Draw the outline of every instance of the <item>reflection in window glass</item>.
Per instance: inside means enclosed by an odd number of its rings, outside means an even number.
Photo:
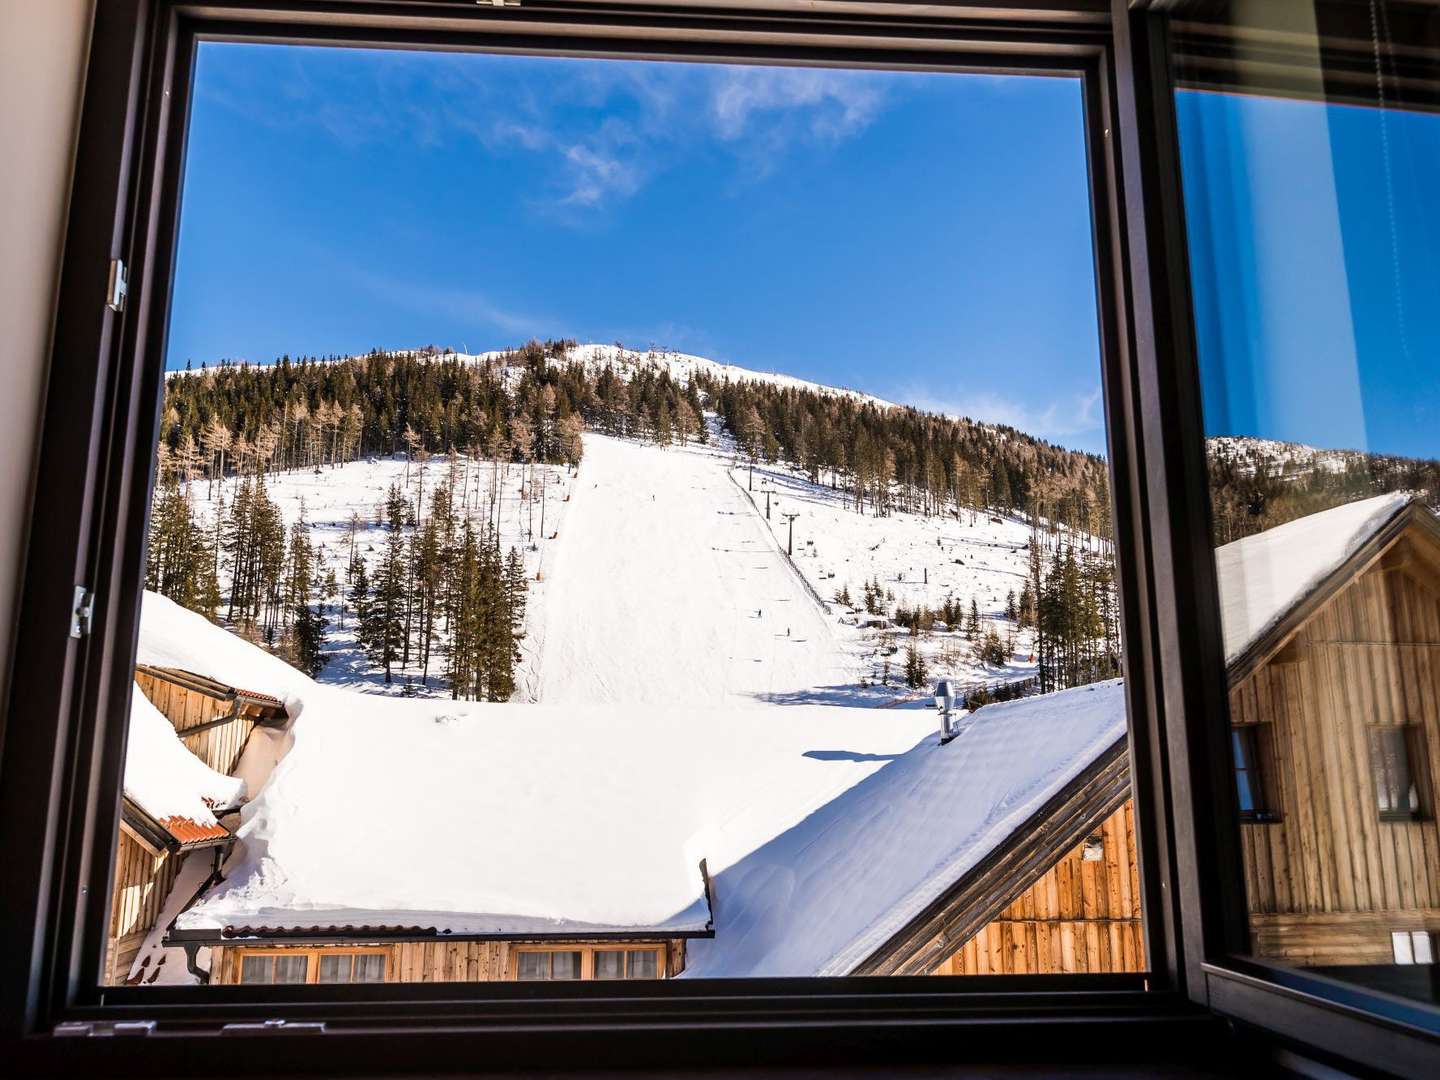
[[[1134,811],[1127,796],[1126,716],[1082,85],[1079,79],[203,43],[197,46],[133,708],[126,806],[189,808],[176,833],[223,846],[246,799],[248,850],[207,883],[199,852],[157,865],[122,831],[106,982],[153,970],[176,941],[137,894],[186,881],[173,931],[220,951],[213,984],[250,978],[237,953],[294,941],[314,963],[266,961],[271,982],[637,979],[897,974],[1141,973],[1146,969]],[[295,753],[270,775],[236,777],[240,760],[273,760],[293,724]]]
[[[1271,960],[1326,969],[1425,1000],[1435,988],[1390,965],[1415,965],[1416,944],[1440,929],[1440,838],[1422,806],[1438,764],[1432,752],[1440,725],[1440,484],[1440,201],[1440,113],[1409,108],[1398,84],[1373,66],[1389,45],[1376,37],[1386,20],[1335,21],[1308,2],[1220,6],[1220,38],[1203,21],[1179,29],[1178,116],[1218,575],[1252,951]],[[1280,67],[1226,62],[1229,57],[1282,28],[1296,48]],[[1371,65],[1368,79],[1321,82],[1321,36],[1329,49]],[[1324,100],[1322,84],[1344,100]]]

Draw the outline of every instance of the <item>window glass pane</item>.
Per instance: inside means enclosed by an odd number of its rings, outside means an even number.
[[[309,962],[309,957],[304,955],[295,956],[276,956],[274,962],[274,982],[278,984],[301,983],[306,982]]]
[[[1276,963],[1308,966],[1427,1002],[1437,993],[1430,980],[1401,978],[1392,965],[1413,963],[1412,938],[1388,927],[1426,917],[1440,884],[1433,820],[1424,820],[1429,762],[1409,751],[1413,738],[1434,738],[1440,728],[1440,326],[1440,120],[1433,83],[1394,78],[1390,27],[1405,26],[1405,49],[1435,49],[1437,21],[1416,22],[1395,3],[1350,5],[1283,0],[1265,4],[1215,4],[1176,27],[1177,114],[1230,720],[1263,737],[1232,735],[1238,805],[1245,812],[1282,793],[1265,773],[1284,780],[1285,814],[1240,823],[1252,953]],[[1263,50],[1283,38],[1283,56]]]
[[[268,983],[272,981],[273,975],[273,956],[254,956],[244,955],[240,958],[242,962],[241,977],[241,983]]]
[[[381,954],[365,954],[354,957],[354,982],[374,983],[385,981],[386,957]]]
[[[581,974],[581,953],[577,951],[551,952],[551,977],[556,980],[567,979],[579,979]]]
[[[324,983],[347,983],[352,981],[352,958],[349,954],[320,953],[319,982]]]
[[[1380,812],[1388,814],[1408,814],[1419,808],[1413,800],[1416,791],[1410,781],[1407,738],[1403,728],[1371,728],[1370,733],[1370,752],[1376,792],[1376,805]]]
[[[334,955],[406,937],[406,981],[581,979],[689,976],[1140,974],[1147,969],[1134,805],[1110,800],[1128,776],[1122,625],[1103,379],[1093,215],[1085,88],[1074,74],[1035,76],[259,45],[205,40],[197,45],[155,476],[126,793],[134,804],[188,806],[203,819],[176,827],[223,841],[238,817],[212,813],[247,799],[247,845],[286,854],[284,875],[232,856],[221,886],[190,878],[177,932],[244,925],[268,942],[323,941],[308,972],[283,964],[285,981],[380,981],[385,961]],[[1078,875],[1076,906],[1050,910],[1034,875],[1084,860],[1082,850],[1049,851],[1059,809],[1075,837],[1104,834],[1113,872]],[[986,906],[1002,899],[1064,918],[1073,950],[1014,949]],[[432,838],[464,834],[463,856],[401,860],[383,837]],[[267,777],[248,770],[290,744],[271,736],[292,722],[297,746],[343,738],[346,754],[296,754]],[[479,927],[492,937],[455,963],[452,943]],[[955,941],[913,916],[975,928]],[[266,725],[224,727],[229,702]],[[629,946],[686,935],[683,953]],[[621,927],[628,939],[597,950],[595,932]],[[220,720],[202,742],[175,728]],[[362,800],[332,797],[373,775]],[[1041,844],[1047,867],[1011,857]]]
[[[517,977],[521,980],[544,980],[550,978],[550,954],[545,952],[520,952],[517,959]]]
[[[658,976],[657,952],[653,950],[631,950],[628,954],[629,964],[628,977],[634,979],[652,979]]]
[[[1237,781],[1240,809],[1246,813],[1254,813],[1256,809],[1256,801],[1252,792],[1250,774],[1242,770],[1237,772]]]
[[[594,954],[594,979],[620,979],[625,977],[625,954],[623,950],[597,950]]]
[[[1434,938],[1429,932],[1417,931],[1411,934],[1412,942],[1412,951],[1416,964],[1434,964]]]

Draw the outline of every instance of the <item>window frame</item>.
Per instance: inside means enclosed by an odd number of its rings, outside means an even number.
[[[128,1044],[154,1068],[184,1067],[227,1022],[335,1022],[334,1039],[266,1035],[237,1069],[447,1067],[484,1053],[491,1067],[534,1065],[535,1037],[565,1031],[544,1043],[557,1064],[885,1063],[991,1055],[1047,1061],[1063,1041],[1065,1059],[1205,1061],[1216,1054],[1222,1029],[1206,1005],[1304,1043],[1402,1067],[1427,1048],[1403,1015],[1386,1021],[1334,1001],[1319,978],[1289,983],[1234,954],[1246,940],[1232,773],[1229,769],[1221,658],[1164,14],[1141,0],[1016,0],[943,10],[869,0],[852,4],[684,7],[602,0],[529,0],[519,9],[456,0],[98,0],[72,191],[36,483],[45,510],[30,517],[14,665],[6,713],[28,722],[8,726],[0,770],[0,831],[11,881],[32,883],[0,924],[12,962],[0,968],[0,1036],[41,1066],[108,1063],[109,1040],[58,1040],[58,1025],[159,1020],[172,1033]],[[184,116],[196,34],[222,39],[554,54],[1068,75],[1083,80],[1102,371],[1125,654],[1130,755],[1150,974],[1130,976],[673,980],[574,983],[366,985],[214,987],[190,990],[98,986],[141,582],[184,149]],[[65,603],[78,583],[95,593],[92,633],[72,640]],[[118,256],[129,267],[130,297],[122,314],[104,306],[107,263]]]
[[[1233,747],[1243,750],[1246,763],[1242,768],[1239,755],[1232,753],[1233,768],[1236,777],[1238,818],[1244,824],[1258,825],[1280,823],[1283,817],[1274,795],[1274,751],[1270,742],[1273,738],[1273,731],[1268,723],[1231,724],[1231,734]],[[1239,778],[1242,773],[1246,775],[1249,785],[1252,807],[1248,809],[1241,802]]]
[[[242,977],[238,982],[223,985],[267,986],[290,985],[277,983],[244,983],[243,978],[243,965],[247,959],[257,958],[303,957],[307,959],[307,976],[303,984],[332,986],[359,985],[353,981],[353,959],[362,956],[380,956],[384,962],[384,968],[387,978],[378,981],[382,983],[388,981],[393,949],[382,946],[326,947],[252,948],[248,947],[236,948],[237,957],[241,965]],[[344,956],[352,960],[352,979],[346,982],[334,983],[326,982],[320,979],[321,962],[324,957]]]
[[[656,982],[666,980],[666,946],[662,944],[638,944],[620,941],[600,944],[517,944],[511,947],[515,959],[509,981],[522,982],[600,982],[612,984],[627,984],[635,982]],[[519,977],[519,957],[523,955],[552,954],[561,952],[575,952],[580,956],[579,974],[573,979],[557,980],[552,976],[542,980],[526,980]],[[620,952],[623,956],[626,973],[616,978],[601,978],[595,974],[595,955],[600,952]],[[650,953],[655,958],[657,975],[651,977],[633,977],[628,974],[631,953]]]
[[[1206,71],[1194,89],[1229,92],[1236,72],[1243,70],[1255,91],[1282,97],[1315,97],[1314,54],[1289,42],[1258,66],[1232,34],[1194,23],[1173,27],[1153,0],[1116,25],[1117,38],[1134,35],[1133,54],[1148,73],[1134,84],[1146,91],[1133,126],[1123,131],[1158,203],[1149,250],[1164,254],[1148,266],[1152,303],[1137,305],[1137,322],[1153,348],[1137,366],[1151,419],[1144,430],[1154,511],[1168,518],[1157,530],[1172,553],[1155,578],[1164,591],[1159,610],[1176,609],[1159,629],[1166,660],[1160,675],[1179,738],[1172,745],[1169,767],[1184,780],[1173,826],[1183,858],[1201,857],[1180,874],[1191,890],[1185,916],[1190,991],[1215,1010],[1332,1059],[1404,1075],[1429,1075],[1440,1044],[1437,1010],[1308,970],[1249,955],[1248,917],[1234,779],[1226,725],[1206,720],[1230,716],[1211,533],[1210,504],[1175,110],[1175,49],[1188,47]],[[1313,0],[1322,30],[1323,98],[1356,105],[1375,91],[1377,54],[1368,6]],[[1424,108],[1440,109],[1440,85],[1432,53],[1391,51],[1380,81],[1405,81],[1410,94],[1425,96]],[[1407,33],[1419,33],[1434,16],[1432,8],[1397,0]],[[1197,3],[1193,8],[1202,19],[1210,9]]]
[[[1368,766],[1367,773],[1371,787],[1372,807],[1379,822],[1386,823],[1418,823],[1432,820],[1433,812],[1428,781],[1426,751],[1423,728],[1417,724],[1366,724]],[[1415,790],[1415,808],[1381,808],[1381,774],[1388,776],[1390,771],[1379,756],[1382,752],[1376,743],[1385,736],[1398,736],[1407,786]],[[1401,794],[1408,802],[1408,794]]]

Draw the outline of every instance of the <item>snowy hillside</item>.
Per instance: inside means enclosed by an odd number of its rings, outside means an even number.
[[[886,607],[976,603],[983,630],[993,627],[1016,647],[1007,663],[983,665],[960,627],[944,627],[918,641],[932,674],[975,686],[1034,675],[1030,636],[1005,617],[1006,598],[1025,584],[1030,528],[1014,518],[926,516],[898,511],[882,518],[856,513],[836,491],[777,467],[755,469],[754,492],[727,439],[716,428],[708,445],[664,446],[587,433],[580,469],[435,458],[412,464],[399,457],[280,473],[264,481],[287,524],[307,523],[322,577],[333,572],[338,588],[325,605],[327,661],[319,681],[369,692],[448,696],[435,663],[426,676],[413,663],[386,686],[381,670],[357,645],[354,613],[345,609],[345,573],[353,550],[377,573],[389,531],[379,507],[393,484],[424,519],[427,497],[444,481],[463,494],[463,511],[476,521],[497,520],[502,548],[521,552],[530,589],[517,699],[543,702],[700,700],[892,702],[907,694],[900,681],[904,632],[834,600],[843,587],[856,599],[867,581],[878,580],[890,595]],[[207,529],[235,498],[236,479],[210,487],[196,481],[190,496]],[[785,513],[797,513],[794,559],[787,558]]]

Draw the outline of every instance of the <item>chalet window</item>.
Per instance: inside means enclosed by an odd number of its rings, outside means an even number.
[[[1416,931],[1395,931],[1391,933],[1392,949],[1395,965],[1434,965],[1436,950],[1436,935],[1424,930]]]
[[[1268,743],[1271,736],[1268,725],[1245,725],[1232,728],[1232,751],[1241,819],[1253,822],[1268,822],[1278,819],[1277,808],[1271,799],[1267,777]]]
[[[601,949],[595,951],[593,957],[593,978],[598,979],[653,979],[659,976],[659,952],[654,949]]]
[[[245,955],[242,960],[241,982],[255,984],[301,984],[307,982],[310,968],[310,957],[307,953],[294,954],[277,954]]]
[[[364,954],[347,954],[321,953],[318,978],[319,983],[364,983],[385,981],[386,956],[378,953]]]
[[[575,980],[581,979],[581,966],[582,952],[578,950],[520,950],[517,959],[517,979],[521,981]]]
[[[245,951],[241,957],[240,982],[244,984],[268,984],[272,985],[317,983],[325,984],[372,983],[385,982],[386,954],[378,950],[361,951],[330,949],[289,949],[282,952]]]
[[[1370,726],[1368,733],[1371,771],[1374,786],[1376,810],[1382,820],[1396,821],[1415,820],[1426,816],[1424,784],[1424,756],[1422,750],[1422,733],[1417,726]]]

